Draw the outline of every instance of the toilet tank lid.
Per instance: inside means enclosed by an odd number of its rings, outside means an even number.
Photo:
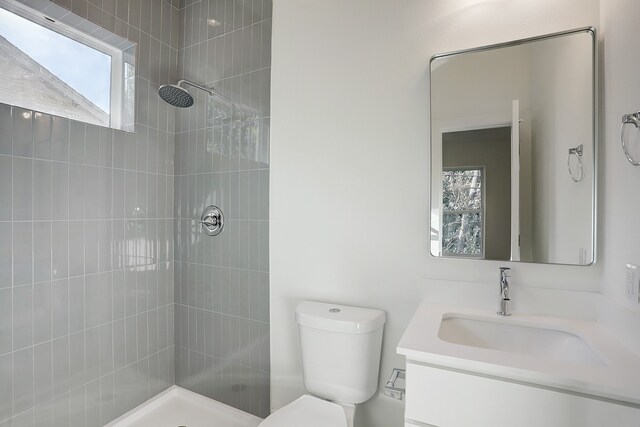
[[[385,322],[385,313],[380,310],[342,305],[308,301],[304,301],[297,306],[295,311],[296,321],[299,325],[335,332],[350,333],[367,333],[381,328]]]

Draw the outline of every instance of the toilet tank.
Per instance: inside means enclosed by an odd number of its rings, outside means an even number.
[[[296,306],[296,319],[299,329],[305,388],[311,393],[323,398],[342,403],[358,404],[364,402],[373,396],[377,388],[385,312],[379,310],[324,303],[305,301]]]

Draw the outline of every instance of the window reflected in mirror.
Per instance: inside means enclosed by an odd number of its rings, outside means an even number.
[[[595,101],[595,30],[591,27],[556,34],[435,56],[430,63],[431,103],[431,225],[430,248],[433,256],[542,263],[589,265],[595,260],[595,170],[596,164]],[[579,181],[572,176],[570,152],[583,146],[581,158],[582,168]]]
[[[483,239],[484,231],[484,222],[483,207],[484,203],[483,178],[483,168],[473,169],[444,169],[443,174],[443,227],[442,246],[444,254],[449,255],[480,257],[484,257]]]

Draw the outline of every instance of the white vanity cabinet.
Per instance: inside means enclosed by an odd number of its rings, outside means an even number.
[[[427,426],[438,427],[635,427],[640,426],[640,409],[571,393],[457,371],[445,369],[407,361],[406,370],[406,388],[405,427]]]
[[[405,427],[640,427],[640,356],[630,351],[613,338],[595,321],[516,313],[507,318],[496,315],[494,311],[423,303],[419,307],[399,343],[397,351],[406,357]]]

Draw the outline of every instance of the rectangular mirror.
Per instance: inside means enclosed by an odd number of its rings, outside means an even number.
[[[560,264],[589,265],[595,261],[596,139],[596,37],[594,28],[585,28],[540,37],[434,56],[430,64],[431,106],[431,252],[434,256]]]

